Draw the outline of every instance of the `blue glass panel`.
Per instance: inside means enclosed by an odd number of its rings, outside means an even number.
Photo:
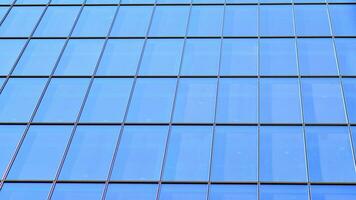
[[[311,196],[313,200],[352,200],[356,199],[356,186],[339,185],[325,186],[318,185],[315,185],[311,186]]]
[[[188,35],[191,36],[220,36],[222,31],[223,18],[224,12],[224,7],[222,6],[193,6],[191,9],[190,22],[189,20]]]
[[[345,123],[345,115],[343,101],[340,84],[338,79],[326,78],[320,78],[316,79],[312,78],[306,78],[302,80],[302,91],[304,114],[304,119],[306,123]]]
[[[14,163],[11,168],[10,172],[7,178],[9,179],[32,180],[50,180],[54,179],[70,136],[72,130],[72,126],[31,126],[27,134]]]
[[[13,67],[24,45],[26,40],[13,39],[9,40],[7,39],[3,39],[5,40],[0,40],[0,67],[0,75],[7,75]]]
[[[76,119],[86,92],[89,81],[89,79],[79,78],[71,79],[73,78],[60,78],[56,79],[52,79],[50,84],[35,116],[34,121],[45,122],[74,122]]]
[[[10,7],[0,7],[0,19],[1,21],[7,12],[9,8]],[[2,4],[1,0],[0,1],[0,6]]]
[[[336,63],[336,61],[332,39],[326,38],[317,38],[319,39],[313,38],[313,39],[310,38],[306,39],[298,39],[298,44],[297,42],[298,47],[299,67],[301,75],[337,75],[338,73]]]
[[[224,26],[223,35],[226,36],[257,36],[258,24],[258,11],[257,6],[248,6],[242,5],[244,6],[226,6],[225,11]]]
[[[344,93],[347,109],[348,119],[350,123],[356,123],[356,83],[356,79],[352,78],[346,78],[342,80],[344,81],[343,82]]]
[[[222,185],[219,184],[215,185],[211,185],[210,188],[209,200],[232,200],[230,199],[237,200],[256,200],[257,198],[257,187],[254,185]]]
[[[153,39],[147,41],[140,68],[140,75],[176,75],[178,74],[181,62],[181,56],[183,48],[184,40],[180,39]]]
[[[16,4],[44,4],[48,3],[49,0],[16,0]]]
[[[261,39],[259,44],[260,46],[259,56],[260,60],[260,75],[298,75],[298,69],[296,56],[295,39]]]
[[[186,78],[188,79],[180,79],[179,85],[178,92],[176,99],[173,121],[176,122],[211,122],[214,120],[215,108],[216,92],[217,86],[216,88],[217,80],[215,79],[192,79]]]
[[[188,4],[192,1],[190,0],[156,0],[157,3],[163,3],[168,4],[175,3],[179,4],[188,3]]]
[[[356,13],[356,5],[350,5],[333,5],[329,6],[332,24],[333,32],[333,34],[340,36],[355,36],[356,34],[356,23],[355,19]]]
[[[356,126],[352,126],[351,129],[352,134],[353,148],[355,159],[356,161]]]
[[[259,1],[257,0],[226,0],[227,3],[256,3]]]
[[[92,75],[96,66],[104,41],[105,40],[95,39],[86,40],[78,39],[71,39],[68,43],[55,72],[56,75]]]
[[[260,34],[260,35],[265,36],[289,36],[294,35],[293,24],[293,11],[292,6],[286,5],[277,5],[273,6],[269,5],[264,6],[262,5],[259,10],[259,14],[260,18],[259,22],[260,30],[259,28]]]
[[[104,79],[100,78],[94,79],[88,98],[85,103],[85,105],[80,121],[85,122],[122,122],[124,117],[130,94],[133,80],[132,79],[120,78],[121,79],[109,78]]]
[[[355,165],[353,156],[352,151],[349,131],[347,127],[331,127],[325,126],[323,127],[306,127],[307,141],[307,149],[309,165],[309,172],[310,180],[314,182],[345,182],[356,181],[356,176]]]
[[[30,6],[28,7],[13,7],[3,23],[1,24],[0,31],[0,36],[15,37],[25,37],[29,36],[32,32],[42,13],[45,7],[35,6]]]
[[[5,183],[3,186],[2,190],[0,192],[0,199],[15,200],[43,200],[47,199],[48,194],[50,190],[51,184],[47,183]]]
[[[54,68],[63,47],[65,40],[31,40],[26,48],[19,61],[13,73],[15,75],[50,75]]]
[[[24,78],[20,79],[10,79],[7,83],[0,96],[0,122],[27,122],[30,118],[34,110],[40,96],[46,83],[46,79],[38,78]]]
[[[308,187],[309,186],[301,185],[261,185],[260,188],[260,199],[263,200],[309,200]]]
[[[51,4],[79,4],[83,3],[84,0],[51,0]]]
[[[145,79],[138,79],[131,102],[127,118],[127,122],[169,122],[171,118],[171,115],[176,86],[176,79],[165,78],[155,79]]]
[[[41,37],[49,37],[60,36],[65,37],[63,36],[68,36],[73,26],[80,9],[80,7],[78,6],[64,6],[66,7],[60,6],[53,6],[47,8],[47,10],[36,30],[34,36]]]
[[[299,90],[299,83],[297,79],[283,78],[274,79],[270,78],[260,79],[260,119],[261,123],[300,123],[302,118],[301,113],[301,104]]]
[[[76,130],[74,137],[71,143],[70,148],[65,160],[59,179],[64,180],[106,180],[116,145],[120,130],[120,126],[79,126]]]
[[[257,80],[253,78],[241,78],[237,79],[233,78],[224,78],[220,80],[219,85],[219,89],[216,116],[216,121],[222,123],[231,123],[235,122],[240,123],[252,123],[257,121],[257,108],[258,104],[257,97],[258,93],[257,86]]]
[[[296,33],[299,36],[325,36],[330,35],[330,30],[326,5],[296,5],[294,9],[295,13]]]
[[[0,0],[0,5],[7,4],[8,5],[9,4],[13,4],[11,3],[15,1],[13,0]]]
[[[255,181],[257,178],[257,162],[258,158],[257,149],[257,127],[241,126],[219,126],[215,128],[214,144],[213,153],[213,158],[211,170],[211,181]]]
[[[209,166],[212,138],[212,127],[204,126],[177,126],[172,128],[170,138],[168,142],[168,148],[164,170],[164,180],[183,181],[207,181],[209,173]]]
[[[126,4],[154,4],[156,0],[121,0],[121,3]]]
[[[258,55],[258,44],[256,39],[224,39],[223,42],[222,47],[221,60],[220,75],[257,75]]]
[[[207,187],[206,185],[194,184],[163,184],[161,190],[159,199],[162,200],[183,200],[181,199],[190,200],[206,200],[207,192]]]
[[[117,156],[112,175],[112,180],[159,180],[163,159],[168,131],[168,126],[126,126],[121,139]],[[141,165],[144,164],[144,167]]]
[[[153,184],[110,184],[106,195],[106,200],[115,200],[119,199],[126,200],[152,200],[156,199],[157,185]]]
[[[154,36],[185,36],[186,32],[189,13],[190,8],[188,7],[190,6],[158,6],[155,10],[155,14],[154,14],[150,30],[149,35]]]
[[[356,57],[354,55],[356,51],[356,39],[350,38],[345,39],[341,38],[337,38],[336,40],[335,38],[336,49],[338,61],[341,76],[342,75],[356,75],[356,67],[355,69]]]
[[[120,0],[86,0],[86,3],[89,4],[116,4],[120,2]]]
[[[104,186],[103,184],[78,184],[80,183],[75,184],[63,183],[58,183],[60,184],[56,184],[54,192],[51,199],[54,200],[76,200],[80,199],[91,200],[97,200],[101,199],[101,197]]]
[[[98,68],[97,75],[136,75],[137,68],[141,54],[144,40],[135,39],[119,40],[113,39],[109,39],[106,46]]]
[[[181,73],[183,75],[217,75],[219,67],[221,40],[219,39],[190,39],[186,41],[183,58]]]
[[[111,32],[111,36],[131,36],[129,37],[138,36],[146,36],[146,35],[148,31],[149,23],[151,19],[153,8],[152,6],[123,6],[121,7],[120,7],[115,21]],[[124,1],[120,2],[124,4]]]

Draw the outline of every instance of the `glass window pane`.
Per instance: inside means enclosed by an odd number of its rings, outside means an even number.
[[[344,81],[343,82],[344,93],[347,109],[348,119],[350,123],[356,123],[356,83],[356,79],[354,78],[346,78],[342,80]]]
[[[16,0],[16,4],[44,4],[48,3],[49,0]]]
[[[50,180],[54,179],[61,160],[69,139],[70,135],[72,131],[72,126],[31,126],[28,132],[14,163],[11,168],[10,172],[7,178],[9,179],[30,180]]]
[[[9,8],[9,6],[5,6],[7,7],[0,7],[0,22],[6,14]],[[0,5],[2,5],[2,4],[1,0],[0,1]]]
[[[164,171],[164,180],[183,181],[208,181],[210,155],[212,139],[212,127],[204,126],[176,126],[172,128],[168,146]]]
[[[135,75],[136,73],[143,46],[144,40],[136,39],[109,39],[106,46],[98,68],[97,75]]]
[[[63,166],[59,179],[64,180],[106,180],[116,145],[120,130],[120,126],[79,126],[76,130]]]
[[[318,185],[315,185],[311,186],[311,196],[313,200],[352,200],[356,199],[356,186],[339,185],[325,186]]]
[[[356,69],[355,65],[356,61],[356,56],[354,56],[354,55],[356,51],[356,39],[350,38],[345,39],[343,38],[337,38],[336,40],[335,38],[336,49],[339,67],[341,75],[356,75]]]
[[[129,122],[169,122],[171,118],[171,115],[176,86],[176,79],[166,78],[155,79],[153,78],[145,78],[141,79],[138,79],[135,88],[128,113],[127,120]]]
[[[5,183],[2,188],[0,192],[0,199],[17,200],[42,200],[46,199],[50,190],[51,184],[47,183]]]
[[[295,39],[260,39],[260,44],[259,42],[260,48],[259,52],[260,64],[260,75],[298,75],[298,69],[296,56]]]
[[[220,75],[257,75],[258,55],[258,44],[256,39],[224,39],[223,42],[222,47],[221,60]]]
[[[243,126],[238,127],[236,126],[219,126],[215,128],[213,158],[211,170],[211,181],[255,181],[257,178],[257,162],[258,158],[257,149],[257,127]]]
[[[159,180],[162,166],[165,147],[168,130],[168,126],[125,126],[123,134],[120,143],[115,165],[114,166],[112,177],[113,180]],[[144,167],[141,166],[144,162]]]
[[[58,64],[55,74],[58,75],[92,75],[97,64],[104,42],[104,40],[96,39],[85,40],[81,39],[71,39],[68,43],[59,63]]]
[[[210,188],[209,200],[256,200],[257,198],[257,187],[254,185],[223,185],[217,184],[215,185],[211,185]]]
[[[211,122],[214,120],[215,110],[216,90],[217,79],[205,78],[203,79],[180,79],[179,84],[178,91],[176,99],[175,106],[173,121],[176,122]]]
[[[51,4],[79,4],[83,3],[84,0],[51,0]]]
[[[328,78],[320,78],[316,79],[312,78],[306,78],[302,80],[302,93],[303,101],[304,119],[306,123],[345,123],[345,115],[343,101],[340,84],[338,79]]]
[[[260,19],[259,21],[260,31],[260,35],[265,36],[290,36],[294,35],[293,24],[293,11],[292,6],[286,5],[264,5],[266,6],[261,5],[259,11],[259,15]]]
[[[74,122],[76,119],[86,92],[89,81],[89,79],[79,78],[58,78],[56,79],[52,79],[50,84],[43,99],[34,119],[34,121],[41,122]]]
[[[155,0],[121,0],[121,3],[124,4],[154,4],[155,2]]]
[[[13,78],[8,81],[0,96],[0,122],[28,122],[34,110],[40,96],[41,95],[47,79],[37,78],[20,78],[22,79]]]
[[[156,199],[157,185],[155,184],[110,184],[108,188],[108,189],[105,200],[116,200],[120,199],[127,200],[152,200]]]
[[[0,67],[0,75],[8,75],[10,71],[15,63],[22,50],[26,40],[14,39],[9,40],[7,39],[2,39],[4,40],[0,40]]]
[[[67,183],[58,183],[60,184],[56,184],[51,200],[76,200],[80,199],[91,200],[98,200],[101,198],[102,192],[104,188],[104,184],[96,184],[88,183],[90,184],[76,183],[71,184]]]
[[[185,46],[181,72],[182,75],[216,75],[218,74],[220,55],[221,39],[190,39],[186,41]]]
[[[301,185],[261,185],[260,188],[260,199],[263,200],[297,200],[295,199],[302,200],[309,200],[308,187],[309,186]]]
[[[257,6],[249,6],[247,5],[239,6],[230,5],[225,8],[224,28],[223,32],[224,36],[257,36],[257,32],[258,28],[257,26],[258,16],[258,11]]]
[[[188,6],[159,6],[157,7],[156,7],[151,26],[150,30],[149,35],[154,36],[185,36],[186,32],[187,25],[190,7]]]
[[[299,83],[297,79],[287,78],[277,78],[279,79],[271,78],[260,79],[260,119],[261,123],[300,123],[302,118],[300,105],[301,105],[299,90]]]
[[[81,117],[80,121],[85,122],[122,122],[124,117],[130,94],[133,80],[124,78],[96,78],[94,81],[84,107]]]
[[[26,48],[19,61],[13,73],[15,75],[50,75],[54,68],[63,47],[65,40],[44,40],[31,40]]]
[[[219,82],[219,90],[216,115],[216,121],[222,123],[252,123],[257,122],[257,108],[258,104],[257,95],[257,80],[253,78],[222,78]]]
[[[310,180],[314,182],[356,182],[356,175],[354,159],[353,157],[351,144],[349,131],[347,127],[330,127],[326,126],[324,127],[306,127],[307,141],[307,149],[309,165],[309,172]]]
[[[140,68],[140,75],[178,75],[179,70],[181,62],[181,56],[184,44],[184,40],[180,39],[152,39],[147,41]]]
[[[207,192],[207,187],[206,185],[198,184],[163,184],[160,193],[159,199],[162,200],[180,200],[184,199],[187,200],[206,200]]]
[[[0,5],[6,5],[4,4],[8,5],[13,3],[11,2],[14,2],[14,0],[0,0]]]
[[[224,7],[222,6],[193,6],[191,12],[188,31],[188,35],[191,36],[220,36],[222,31],[223,16],[224,12]]]
[[[116,4],[120,2],[120,0],[86,0],[86,3],[89,4]]]
[[[63,37],[68,36],[73,26],[79,12],[80,8],[79,6],[50,6],[46,11],[46,12],[37,28],[35,33],[34,36],[41,37],[58,37],[62,36]]]
[[[326,36],[330,35],[330,30],[326,5],[296,5],[294,8],[295,13],[296,33],[299,36]]]
[[[346,5],[331,5],[329,6],[333,30],[333,34],[340,36],[355,36],[356,34],[356,23],[355,19],[356,11],[356,5],[354,5],[348,4],[350,5],[344,4]]]
[[[123,6],[121,7],[120,7],[115,21],[111,32],[111,36],[126,36],[130,37],[139,36],[146,36],[146,34],[148,30],[150,20],[152,15],[153,7],[151,6]],[[120,2],[123,3],[125,2]]]
[[[79,37],[88,36],[107,36],[110,26],[111,25],[113,20],[114,14],[117,8],[116,6],[88,6],[83,9],[80,16],[72,35],[75,36],[81,36]]]

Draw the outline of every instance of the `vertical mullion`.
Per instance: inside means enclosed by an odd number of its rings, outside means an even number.
[[[258,14],[257,21],[257,68],[257,200],[260,200],[260,187],[261,183],[260,178],[260,125],[261,127],[260,120],[260,22],[261,24],[260,15],[260,9],[261,5],[260,0],[258,0],[257,7],[258,5],[258,11],[257,16]]]

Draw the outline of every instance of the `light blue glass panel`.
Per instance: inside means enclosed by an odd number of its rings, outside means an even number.
[[[302,118],[301,113],[301,104],[299,90],[299,84],[298,79],[284,78],[280,78],[276,79],[272,78],[265,78],[260,80],[260,119],[261,123],[300,123]]]
[[[125,126],[123,134],[120,143],[118,152],[111,179],[114,180],[148,180],[152,181],[160,179],[160,176],[163,159],[168,131],[168,126]]]
[[[226,0],[227,3],[258,3],[258,0]]]
[[[356,180],[355,162],[353,157],[351,144],[349,131],[348,127],[336,127],[325,126],[321,127],[306,127],[308,162],[309,160],[309,174],[311,182],[355,182]]]
[[[149,35],[154,36],[185,36],[186,32],[190,8],[189,6],[159,6],[155,8],[155,13],[153,17],[152,24],[150,30]]]
[[[259,56],[260,60],[260,75],[297,75],[298,73],[297,59],[296,55],[295,40],[293,39],[261,39],[259,44],[260,46]]]
[[[155,0],[121,0],[121,3],[126,4],[154,4],[155,2]]]
[[[56,184],[51,200],[77,200],[81,199],[90,200],[100,200],[104,188],[104,184],[97,184],[87,183],[89,184],[81,183],[58,183],[60,184]]]
[[[299,67],[301,75],[338,75],[336,61],[332,39],[326,38],[317,38],[319,39],[313,38],[314,39],[308,38],[298,39],[297,43],[298,47]]]
[[[30,118],[34,110],[40,96],[46,83],[46,79],[38,78],[26,78],[18,79],[14,78],[9,80],[1,93],[0,98],[0,122],[27,122]]]
[[[130,94],[133,80],[124,78],[106,78],[104,79],[100,78],[96,78],[93,83],[87,100],[86,101],[85,105],[80,121],[85,122],[122,122],[124,117]]]
[[[256,39],[224,39],[223,42],[222,47],[221,60],[220,75],[257,75],[258,55],[258,44]]]
[[[211,170],[211,181],[257,181],[257,160],[258,162],[257,145],[258,140],[257,137],[257,128],[250,126],[218,126],[215,128],[214,143],[213,154],[213,158]]]
[[[301,36],[326,36],[330,35],[330,30],[326,5],[296,5],[294,8],[295,15],[296,31],[296,35]]]
[[[52,4],[80,4],[84,2],[84,0],[52,0],[51,3]]]
[[[191,11],[189,24],[188,31],[188,35],[191,36],[220,36],[222,32],[222,28],[224,11],[224,7],[222,6],[193,6]]]
[[[78,126],[75,133],[72,141],[62,169],[59,178],[61,180],[106,180],[116,145],[120,130],[120,126]]]
[[[125,36],[129,37],[140,36],[146,36],[151,19],[153,8],[152,6],[124,6],[120,7],[115,21],[111,32],[111,36]],[[120,2],[124,4],[124,1]]]
[[[15,200],[43,200],[47,199],[48,194],[50,190],[51,184],[49,183],[5,183],[3,186],[2,190],[0,192],[0,199]]]
[[[110,26],[112,23],[114,16],[115,12],[117,8],[116,6],[88,6],[83,9],[80,16],[72,35],[75,36],[81,37],[98,36],[107,36]]]
[[[76,119],[86,92],[89,81],[89,79],[79,78],[60,78],[56,79],[52,79],[50,84],[45,94],[38,110],[35,116],[34,121],[41,122],[74,122]]]
[[[306,78],[302,80],[302,93],[304,113],[304,119],[306,123],[346,123],[343,101],[340,84],[338,79],[328,78],[320,78],[316,79],[312,78]]]
[[[221,78],[219,84],[219,90],[216,115],[216,121],[222,123],[253,123],[257,121],[257,108],[258,104],[257,97],[258,93],[257,86],[257,80],[253,78],[238,78],[240,79],[232,78]]]
[[[190,0],[159,0],[155,1],[158,3],[169,4],[175,3],[178,4],[182,4],[186,3],[188,4],[192,1]]]
[[[55,72],[56,75],[92,75],[96,66],[98,60],[105,40],[97,39],[84,40],[82,39],[71,39],[68,43]]]
[[[309,186],[303,185],[261,185],[260,188],[260,199],[263,200],[309,200],[308,187]]]
[[[262,126],[260,129],[260,179],[263,181],[286,182],[307,182],[306,165],[306,159],[305,155],[303,131],[302,127],[280,126]]]
[[[97,75],[136,75],[137,68],[142,51],[144,40],[136,39],[109,39],[106,46],[98,68]]]
[[[178,75],[179,70],[181,62],[181,56],[184,44],[184,39],[152,39],[147,41],[140,68],[140,75]]]
[[[337,38],[336,40],[335,38],[336,49],[339,67],[341,75],[356,75],[356,69],[355,65],[356,61],[356,56],[354,55],[356,51],[356,39],[352,38]]]
[[[170,138],[168,142],[168,148],[164,170],[164,180],[179,181],[206,181],[208,180],[212,138],[212,127],[204,126],[176,126],[172,128]]]
[[[13,73],[15,75],[50,75],[54,68],[63,47],[65,40],[44,40],[31,40],[26,48],[19,61]]]
[[[3,39],[5,40],[0,40],[0,67],[0,75],[7,75],[13,67],[26,41],[27,40],[13,39],[9,40],[7,39]]]
[[[331,5],[329,6],[331,19],[332,23],[333,33],[334,35],[343,36],[355,36],[356,34],[356,22],[355,18],[356,14],[356,5],[354,5],[348,4],[350,5],[344,4],[346,5]]]
[[[294,35],[293,24],[293,11],[292,6],[286,5],[261,5],[259,11],[259,24],[260,28],[259,31],[261,36],[290,36]]]
[[[157,185],[155,184],[110,184],[106,195],[106,200],[116,200],[120,199],[125,200],[152,200],[156,199]]]
[[[73,27],[75,21],[79,12],[80,8],[79,6],[50,6],[46,11],[46,12],[37,28],[34,34],[34,36],[41,37],[52,37],[57,36],[57,37],[61,36],[63,37],[68,36]]]
[[[160,193],[159,199],[162,200],[181,200],[183,199],[188,200],[206,200],[207,192],[207,186],[202,184],[163,184]]]
[[[356,199],[356,186],[339,185],[335,185],[327,186],[329,185],[324,186],[320,185],[314,185],[312,186],[311,187],[311,194],[312,200],[352,200]]]
[[[179,84],[177,97],[176,98],[174,115],[173,120],[175,122],[211,122],[214,120],[215,102],[216,98],[217,80],[208,78],[204,79],[191,79],[180,79]]]
[[[254,185],[223,185],[217,184],[215,185],[211,185],[210,188],[209,200],[256,200],[257,198],[257,187]]]
[[[72,126],[31,126],[28,132],[17,156],[7,178],[12,180],[16,179],[23,180],[50,180],[54,179],[70,136],[72,130]]]
[[[45,7],[43,6],[27,6],[25,7],[13,7],[8,15],[4,21],[1,25],[0,30],[0,36],[5,37],[26,37],[30,35],[35,27],[35,26],[39,19]]]
[[[352,139],[353,143],[353,148],[355,159],[356,161],[356,126],[351,126]]]
[[[86,3],[89,4],[116,4],[120,2],[120,0],[86,0]]]
[[[7,7],[0,7],[0,19],[1,21],[6,14],[9,8],[9,6],[5,6]],[[0,5],[4,2],[1,2],[1,0],[0,1]]]
[[[49,0],[16,0],[16,4],[44,4],[48,3]]]
[[[346,78],[344,79],[343,80],[343,85],[344,93],[347,109],[348,119],[350,123],[356,123],[356,83],[356,79],[354,78]]]
[[[148,79],[144,78],[142,79],[138,79],[135,88],[128,113],[127,120],[129,122],[169,122],[171,118],[171,115],[176,86],[176,79],[164,78],[157,79],[152,78]]]
[[[181,70],[181,75],[216,75],[218,74],[220,55],[221,39],[190,39],[186,41]]]
[[[5,4],[9,5],[13,3],[15,1],[13,0],[0,0],[0,5],[5,5]]]
[[[247,6],[249,5],[237,6],[233,5],[231,6],[226,6],[225,11],[224,26],[223,35],[226,36],[257,36],[258,24],[258,11],[257,6]]]

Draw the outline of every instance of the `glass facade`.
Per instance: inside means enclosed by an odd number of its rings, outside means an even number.
[[[94,200],[182,200],[356,200],[356,1],[350,0],[0,0],[0,199],[9,200],[83,199]]]

